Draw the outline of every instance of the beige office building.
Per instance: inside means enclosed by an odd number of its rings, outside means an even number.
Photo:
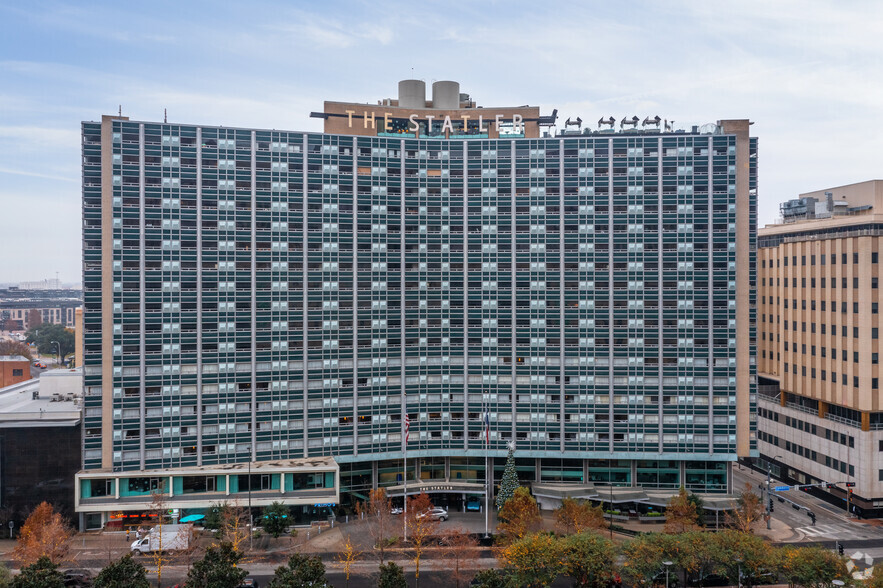
[[[850,500],[851,510],[863,516],[883,515],[883,404],[880,393],[879,344],[880,318],[879,253],[883,248],[883,181],[875,180],[808,193],[781,205],[781,222],[760,229],[758,239],[758,447],[764,468],[771,464],[773,474],[790,483],[811,484],[834,483],[838,486],[824,490],[846,508],[847,483],[855,484]]]

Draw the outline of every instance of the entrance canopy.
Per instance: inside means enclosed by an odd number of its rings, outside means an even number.
[[[436,481],[426,480],[422,480],[407,484],[407,495],[411,496],[423,493],[429,494],[452,493],[485,494],[485,485],[481,483],[452,482],[441,480]],[[405,488],[400,484],[386,488],[387,497],[399,497],[403,496]]]
[[[729,511],[738,508],[738,497],[733,495],[723,494],[699,493],[695,493],[697,497],[701,499],[703,509],[710,511]],[[679,492],[675,490],[664,490],[646,489],[647,496],[646,503],[655,506],[666,507],[670,499]]]

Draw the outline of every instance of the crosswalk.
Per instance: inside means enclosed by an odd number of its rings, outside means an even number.
[[[875,539],[883,538],[883,529],[861,525],[835,524],[820,524],[822,525],[800,527],[793,529],[807,537],[821,537],[838,540]]]

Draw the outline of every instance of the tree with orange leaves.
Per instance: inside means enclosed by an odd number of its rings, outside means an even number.
[[[565,497],[556,512],[556,529],[564,535],[577,534],[587,530],[596,531],[607,527],[603,512],[600,506],[594,507],[588,502]]]
[[[521,539],[531,532],[538,530],[542,521],[537,503],[531,494],[528,488],[522,486],[517,488],[511,498],[503,505],[498,514],[498,530],[504,534],[509,541],[516,541]]]
[[[60,514],[55,512],[51,505],[46,502],[42,502],[32,512],[21,529],[17,543],[12,553],[13,559],[23,566],[34,563],[41,557],[48,557],[51,562],[55,564],[61,563],[69,552],[71,538],[74,534],[65,523]]]
[[[685,488],[681,486],[678,493],[671,498],[668,503],[666,509],[666,522],[664,528],[665,533],[675,534],[698,530],[700,528],[698,524],[699,514],[695,504],[691,499]]]
[[[438,520],[433,519],[430,515],[433,505],[428,495],[424,492],[413,498],[407,498],[407,520],[408,530],[413,548],[414,561],[416,566],[415,577],[415,585],[419,587],[419,575],[421,558],[427,547],[431,536],[435,534],[439,524]]]

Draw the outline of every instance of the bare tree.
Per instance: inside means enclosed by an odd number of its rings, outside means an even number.
[[[337,559],[342,565],[345,576],[345,586],[348,588],[350,576],[356,561],[361,557],[362,553],[358,551],[352,541],[351,537],[347,535],[344,540],[342,548],[337,555]]]
[[[454,566],[451,571],[455,582],[455,588],[460,588],[461,581],[468,584],[475,572],[474,565],[467,565],[478,558],[478,539],[460,527],[446,528],[441,534],[441,543],[444,548],[444,556],[450,560]]]
[[[157,542],[157,549],[150,550],[150,555],[157,577],[158,586],[162,586],[162,571],[167,563],[163,545],[163,527],[168,509],[166,496],[164,493],[165,479],[160,479],[161,483],[159,489],[151,493],[151,497],[150,513],[156,518]]]
[[[738,507],[734,510],[726,513],[726,522],[731,526],[744,533],[752,533],[752,526],[761,518],[763,511],[760,497],[753,492],[753,488],[751,482],[747,482],[737,501]]]
[[[28,326],[28,330],[38,327],[42,324],[42,315],[38,309],[30,309],[27,316]]]
[[[25,357],[29,360],[32,360],[31,348],[23,342],[8,340],[4,340],[0,342],[0,355],[20,355]]]
[[[247,541],[249,537],[249,530],[248,526],[249,520],[247,509],[242,507],[235,500],[232,504],[225,503],[222,507],[220,513],[220,526],[218,532],[219,537],[222,542],[229,542],[237,553],[242,553],[245,546],[242,544]]]
[[[356,504],[356,510],[357,516],[364,517],[364,523],[372,540],[372,546],[378,553],[381,564],[385,563],[385,551],[397,525],[392,514],[392,505],[383,487],[376,490],[370,490],[367,501]]]

